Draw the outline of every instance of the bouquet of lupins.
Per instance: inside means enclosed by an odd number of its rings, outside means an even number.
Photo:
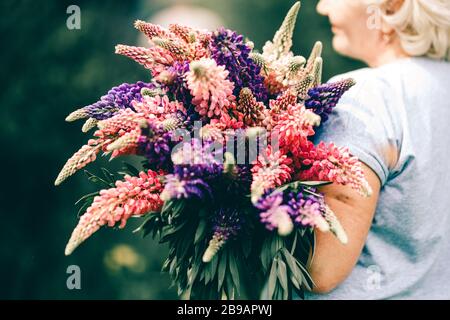
[[[126,163],[123,179],[116,181],[115,175],[104,169],[102,178],[89,173],[90,180],[104,182],[105,189],[82,198],[84,212],[72,234],[65,251],[68,255],[102,226],[123,228],[130,217],[142,218],[143,222],[139,230],[169,244],[169,254],[162,269],[169,272],[180,294],[195,299],[214,299],[259,298],[263,289],[269,299],[289,299],[314,285],[305,267],[313,251],[315,230],[332,233],[343,243],[347,242],[345,231],[317,188],[330,183],[349,185],[367,197],[371,192],[360,163],[347,148],[329,143],[312,144],[315,129],[325,122],[342,95],[355,84],[352,79],[321,85],[322,62],[320,41],[315,44],[308,59],[291,53],[293,31],[300,6],[298,1],[290,10],[272,41],[268,41],[261,52],[256,51],[252,42],[230,30],[222,28],[211,32],[174,24],[167,28],[137,20],[134,26],[149,38],[151,46],[147,48],[118,45],[115,52],[134,60],[150,71],[150,81],[121,85],[112,89],[97,102],[71,113],[66,120],[87,119],[82,130],[86,132],[96,127],[92,139],[69,159],[55,181],[56,186],[96,159],[99,153],[110,154],[113,159],[127,154],[142,157],[141,169]]]

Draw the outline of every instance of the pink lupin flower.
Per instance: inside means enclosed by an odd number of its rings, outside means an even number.
[[[119,228],[124,228],[127,221],[131,216],[141,216],[151,211],[160,211],[164,202],[159,198],[163,187],[155,172],[150,170],[147,173],[141,172],[138,177],[125,176],[123,181],[117,181],[115,188],[100,191],[100,195],[95,197],[92,204],[81,218],[77,226],[74,230],[66,247],[65,254],[69,255],[84,241],[88,238],[100,228],[105,225],[112,227],[120,222]]]
[[[94,135],[95,139],[90,139],[86,145],[85,145],[70,158],[63,167],[55,181],[55,185],[61,184],[64,180],[95,160],[97,155],[100,151],[109,152],[108,146],[123,136],[127,133],[138,129],[141,121],[146,118],[142,114],[136,113],[129,109],[122,109],[114,116],[108,119],[98,122],[99,130],[95,131]],[[113,157],[117,156],[125,151],[131,149],[113,148]]]
[[[332,143],[328,145],[323,142],[316,146],[310,146],[310,149],[306,151],[300,151],[297,155],[306,169],[300,171],[299,175],[299,179],[304,180],[331,181],[343,185],[348,185],[359,192],[363,196],[370,196],[372,192],[371,188],[366,179],[363,171],[361,162],[355,157],[351,155],[347,147],[338,147]]]
[[[188,51],[188,56],[190,61],[199,59],[205,57],[209,55],[208,45],[211,38],[211,33],[194,29],[193,28],[178,24],[169,24],[169,30],[187,45]]]
[[[267,118],[265,113],[266,109],[265,105],[261,102],[258,102],[252,92],[249,88],[246,87],[240,90],[239,97],[239,103],[237,106],[238,111],[240,111],[244,116],[243,120],[246,125],[254,127],[255,126],[264,126],[264,122]]]
[[[146,120],[144,113],[137,113],[129,109],[120,109],[117,114],[110,118],[98,122],[98,126],[99,130],[94,133],[95,136],[116,135],[121,131],[127,132],[132,130],[136,128],[141,120]]]
[[[185,111],[183,105],[176,101],[169,101],[168,96],[163,96],[149,97],[145,96],[142,102],[133,102],[132,104],[137,112],[130,109],[121,109],[113,117],[97,122],[98,129],[93,134],[96,139],[92,139],[68,160],[55,181],[55,185],[61,184],[64,180],[95,160],[98,153],[102,151],[106,153],[112,152],[111,159],[123,155],[137,154],[137,146],[141,132],[141,125],[149,120],[164,123],[164,120],[170,119],[171,115],[178,111]]]
[[[56,179],[54,184],[57,186],[61,184],[65,180],[79,170],[95,160],[98,153],[101,151],[105,141],[100,141],[93,139],[89,140],[87,145],[85,145],[78,151],[69,159],[61,170]]]
[[[195,110],[201,115],[210,118],[219,118],[223,112],[227,109],[235,98],[232,94],[235,85],[227,79],[229,72],[225,70],[225,66],[218,66],[213,59],[203,58],[202,59],[195,61],[190,64],[190,70],[186,75],[187,83],[193,97],[192,102],[196,107]]]
[[[153,77],[158,76],[162,72],[166,70],[169,66],[173,65],[174,61],[173,55],[165,49],[158,47],[149,48],[129,46],[125,45],[117,45],[115,49],[115,53],[118,54],[123,55],[132,59],[143,66],[147,69],[151,70]]]
[[[148,118],[154,118],[162,121],[170,117],[175,113],[179,112],[186,113],[186,110],[182,103],[177,101],[170,101],[167,95],[162,96],[158,96],[152,97],[147,96],[143,97],[142,101],[133,101],[132,104],[133,108],[139,113],[144,114]]]
[[[135,28],[143,33],[150,39],[157,37],[170,38],[174,38],[175,36],[173,33],[159,25],[154,24],[139,20],[136,20],[134,24]]]
[[[140,126],[132,131],[123,133],[118,139],[111,143],[106,146],[107,151],[112,151],[111,159],[115,158],[122,155],[128,155],[137,153],[138,143],[139,139],[142,134]]]
[[[254,204],[262,195],[265,191],[279,186],[291,180],[291,173],[293,172],[292,163],[292,159],[290,158],[280,150],[273,152],[270,145],[266,150],[264,154],[258,156],[251,170],[253,175],[252,176],[253,180],[251,186],[251,199]]]

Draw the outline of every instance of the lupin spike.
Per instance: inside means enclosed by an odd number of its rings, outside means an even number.
[[[225,244],[225,240],[221,237],[216,235],[214,235],[212,239],[211,239],[207,248],[202,257],[202,261],[205,263],[209,263],[219,251],[223,246]]]
[[[273,45],[277,48],[277,52],[279,56],[283,54],[288,53],[292,45],[292,38],[298,13],[300,9],[301,5],[300,1],[297,1],[291,8],[284,19],[282,24],[276,33],[273,39]]]
[[[152,56],[152,51],[149,49],[141,47],[136,47],[124,45],[117,45],[115,48],[115,53],[118,54],[128,57],[132,59],[146,68],[150,69],[152,66],[154,62],[154,60]]]
[[[311,87],[316,87],[320,85],[321,84],[322,76],[323,60],[321,57],[317,57],[315,60],[313,69],[312,74],[314,78],[314,79],[313,83]]]
[[[186,50],[179,44],[169,39],[154,37],[153,39],[152,37],[152,42],[156,45],[170,52],[177,57],[181,58],[186,56],[187,54]]]
[[[171,131],[177,129],[180,125],[180,120],[176,118],[169,118],[165,120],[162,123],[163,128],[165,132]]]
[[[150,40],[154,37],[170,37],[170,33],[165,29],[158,25],[139,20],[135,20],[134,27],[138,30],[145,34]]]
[[[142,88],[140,93],[141,93],[142,97],[143,96],[155,97],[161,94],[163,92],[158,88],[153,89],[147,88]]]
[[[295,73],[299,71],[305,64],[306,63],[306,59],[302,56],[295,56],[290,59],[289,67],[289,71],[292,73]]]
[[[79,109],[78,109],[69,114],[65,119],[65,121],[70,122],[72,122],[80,119],[84,119],[88,117],[88,116],[87,112],[85,108],[81,108]]]
[[[266,74],[268,73],[266,61],[264,57],[261,53],[253,52],[248,56],[256,63],[254,64],[258,65]]]
[[[348,242],[348,238],[346,233],[344,229],[337,218],[334,212],[330,209],[328,205],[325,205],[325,212],[324,217],[328,224],[329,224],[330,230],[342,244],[347,244]]]
[[[314,67],[314,65],[316,58],[321,57],[322,53],[323,46],[322,42],[318,41],[314,44],[313,48],[307,62],[306,67],[307,72],[311,72]]]
[[[98,122],[98,120],[94,118],[90,118],[86,120],[86,121],[82,127],[82,132],[85,133],[86,133],[96,126]]]
[[[70,158],[63,167],[55,181],[55,186],[59,185],[70,176],[72,175],[80,169],[84,167],[91,162],[93,162],[100,151],[104,143],[101,143],[97,145],[85,145]]]
[[[310,74],[308,74],[305,78],[295,85],[294,88],[295,92],[297,92],[297,97],[298,95],[299,99],[304,100],[306,99],[308,90],[311,88],[311,85],[314,81],[314,77]]]
[[[137,143],[138,139],[141,134],[141,130],[135,130],[125,134],[107,146],[107,151],[111,151],[118,150],[125,148],[133,147],[137,145]]]

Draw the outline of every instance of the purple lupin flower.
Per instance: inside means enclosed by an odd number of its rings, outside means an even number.
[[[142,97],[141,92],[142,88],[154,89],[155,85],[151,83],[145,83],[140,81],[133,84],[124,83],[109,90],[107,94],[101,97],[100,100],[83,108],[86,113],[87,117],[94,118],[98,120],[103,120],[113,116],[121,109],[128,108],[132,108],[132,100],[141,101]]]
[[[172,155],[173,169],[173,173],[166,176],[166,181],[165,188],[160,197],[164,200],[172,199],[176,198],[179,199],[183,198],[188,199],[192,197],[196,197],[202,199],[206,197],[212,198],[212,190],[210,185],[213,180],[221,176],[223,171],[223,162],[217,154],[215,150],[211,149],[212,142],[203,142],[197,139],[192,139],[191,141],[183,143],[177,146],[178,148]]]
[[[210,47],[211,55],[218,65],[223,65],[229,73],[228,80],[232,81],[235,84],[234,95],[238,96],[242,88],[247,87],[250,89],[258,101],[267,101],[268,93],[264,84],[264,80],[260,73],[261,69],[249,56],[251,48],[246,45],[243,40],[243,36],[225,28],[221,28],[213,33]]]
[[[170,74],[171,82],[167,83],[168,91],[173,95],[175,99],[181,102],[186,106],[189,106],[191,103],[192,97],[186,83],[185,79],[185,75],[189,70],[189,61],[183,61],[181,62],[177,61],[167,70]]]
[[[138,149],[139,153],[145,156],[148,161],[148,167],[157,170],[161,169],[165,170],[169,170],[172,166],[170,154],[172,148],[176,142],[173,138],[173,132],[164,130],[163,125],[150,122],[140,129],[142,134],[138,140]]]
[[[226,209],[220,208],[216,213],[213,219],[213,229],[214,233],[204,254],[202,260],[206,263],[210,262],[217,253],[226,243],[228,241],[234,238],[238,235],[239,231],[242,227],[243,221],[238,211],[231,209]]]
[[[325,209],[323,206],[323,199],[315,196],[311,194],[306,194],[302,192],[290,192],[287,196],[287,204],[290,209],[290,214],[295,224],[301,227],[312,227],[317,228],[322,231],[329,231],[329,225],[324,217]]]
[[[172,160],[174,164],[174,173],[181,169],[188,168],[192,176],[205,178],[209,179],[214,178],[222,174],[223,170],[223,149],[215,149],[212,141],[203,141],[195,138],[188,142],[184,142],[180,145],[178,145],[178,149],[172,154]]]
[[[185,120],[186,122],[190,123],[196,120],[200,119],[200,115],[195,111],[195,107],[192,103],[192,96],[186,82],[185,77],[186,73],[189,72],[190,68],[189,61],[177,61],[166,71],[169,75],[170,81],[164,85],[168,88],[168,92],[172,94],[174,98],[180,102],[182,102],[186,109]]]
[[[192,177],[191,174],[187,168],[183,168],[175,174],[169,174],[165,176],[165,186],[163,191],[161,194],[161,200],[166,201],[172,199],[190,199],[194,197],[196,198],[203,199],[207,196],[212,197],[212,191],[210,187],[202,178]]]
[[[260,210],[260,216],[261,222],[265,225],[267,229],[271,231],[277,228],[279,235],[284,236],[289,235],[292,231],[294,226],[290,215],[291,211],[289,206],[283,203],[283,193],[279,191],[275,191],[271,193],[267,191],[258,201],[255,205],[256,208]]]
[[[329,115],[337,104],[344,93],[351,88],[355,83],[354,79],[349,79],[345,79],[337,82],[324,84],[317,87],[313,88],[308,91],[308,98],[305,102],[305,107],[308,109],[312,109],[317,115],[321,116],[321,123],[327,122]]]

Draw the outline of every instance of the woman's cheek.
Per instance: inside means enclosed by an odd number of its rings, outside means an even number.
[[[348,38],[346,34],[342,32],[338,32],[334,34],[333,39],[333,48],[338,52],[342,54],[349,55],[351,54],[351,45]]]

